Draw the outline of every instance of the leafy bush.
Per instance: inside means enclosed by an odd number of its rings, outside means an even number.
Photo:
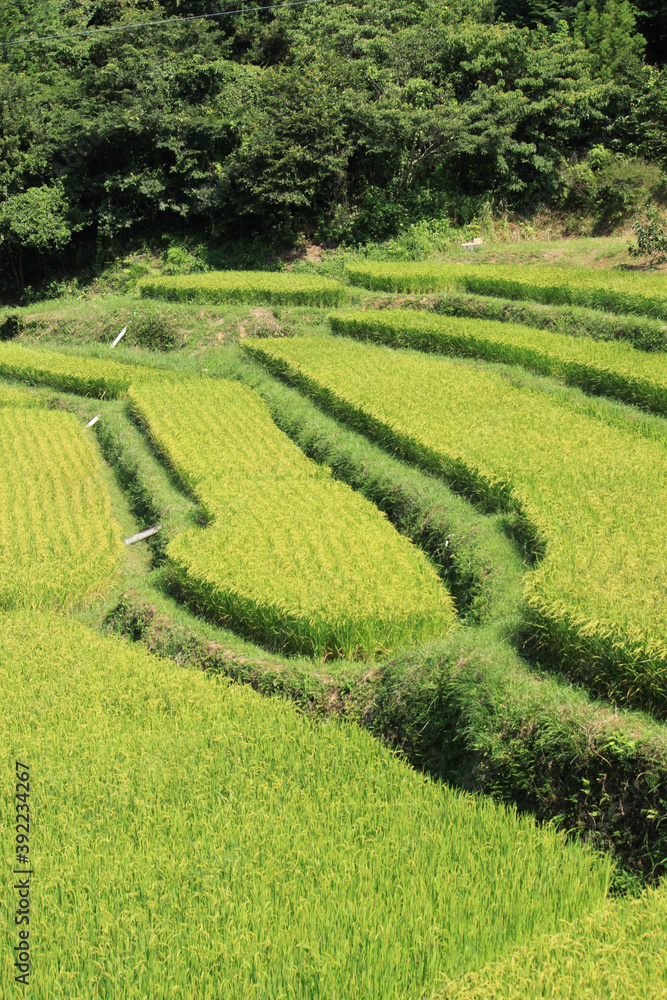
[[[658,164],[638,158],[627,157],[600,146],[595,146],[584,160],[573,160],[561,167],[562,192],[559,199],[560,204],[575,216],[583,214],[593,218],[593,233],[598,234],[612,231],[633,213],[642,208],[656,198],[667,194],[667,181]]]
[[[628,251],[632,256],[645,258],[648,267],[652,267],[667,260],[667,234],[656,212],[636,221],[631,228],[636,234],[638,244],[629,246]]]
[[[14,339],[20,335],[24,328],[24,321],[21,313],[11,313],[6,315],[0,326],[0,341],[5,341]]]
[[[513,511],[519,536],[539,565],[527,578],[526,645],[540,658],[620,703],[641,704],[664,716],[667,712],[667,590],[661,553],[667,525],[667,500],[664,487],[664,441],[639,436],[631,422],[610,424],[585,407],[509,381],[505,375],[448,360],[338,339],[298,339],[246,345],[246,349],[393,451],[445,477],[450,484],[489,511]]]
[[[180,345],[181,337],[176,328],[173,317],[156,311],[148,310],[143,310],[135,315],[128,326],[126,341],[128,345],[135,345],[152,350],[169,351]]]

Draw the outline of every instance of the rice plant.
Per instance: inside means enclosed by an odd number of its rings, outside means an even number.
[[[21,389],[8,385],[0,384],[0,407],[33,407],[43,405],[43,401],[35,396]]]
[[[610,312],[636,314],[667,320],[667,276],[660,274],[645,274],[533,265],[471,265],[430,262],[410,263],[380,263],[363,261],[346,266],[347,277],[354,283],[368,288],[393,292],[419,292],[461,290],[483,295],[500,295],[510,299],[531,299],[546,303],[577,305]]]
[[[566,925],[556,933],[548,933],[522,945],[480,972],[471,973],[457,980],[445,976],[445,983],[434,991],[431,1000],[543,1000],[550,997],[559,1000],[621,1000],[663,1000],[667,995],[667,952],[665,948],[667,933],[667,891],[663,888],[639,898],[607,903],[603,908]]]
[[[177,585],[201,611],[275,648],[317,656],[370,656],[382,654],[407,643],[432,639],[450,632],[456,625],[452,599],[423,553],[395,531],[384,514],[352,489],[331,479],[330,471],[311,462],[274,424],[263,401],[251,390],[231,381],[186,379],[170,385],[168,394],[156,382],[133,385],[128,396],[136,413],[144,420],[155,443],[202,506],[212,523],[205,529],[188,530],[171,541],[166,549]]]
[[[120,529],[112,517],[109,498],[101,479],[93,447],[72,414],[20,407],[2,407],[0,411],[0,609],[68,609],[104,592],[119,572],[122,559]]]
[[[176,276],[151,276],[141,279],[137,286],[142,296],[184,302],[231,302],[331,306],[340,304],[347,292],[343,283],[323,277],[282,272],[240,271],[222,271]]]
[[[124,395],[132,382],[141,379],[161,379],[173,377],[173,373],[158,369],[119,363],[109,359],[88,358],[40,349],[26,348],[16,344],[0,342],[0,376],[23,381],[32,384],[45,384],[62,390],[100,398],[115,398]]]
[[[541,562],[527,577],[527,640],[540,656],[620,702],[640,703],[662,714],[667,710],[667,569],[664,558],[664,539],[667,535],[667,450],[664,439],[649,440],[618,423],[611,424],[554,395],[513,383],[502,374],[461,362],[340,339],[314,338],[249,344],[246,349],[392,450],[444,476],[449,483],[488,510],[513,510],[523,542]]]
[[[555,933],[563,922],[603,905],[610,862],[565,841],[561,835],[492,802],[456,792],[415,772],[358,727],[311,723],[288,704],[158,658],[58,616],[18,613],[0,616],[0,735],[6,779],[0,782],[0,809],[4,817],[14,815],[14,761],[30,764],[31,942],[35,949],[29,993],[32,1000],[117,1000],[234,1000],[291,998],[295,1000],[406,1000],[431,993],[443,974],[460,977],[539,933]],[[12,985],[17,929],[12,918],[1,926],[0,976]],[[5,878],[0,899],[7,915],[16,910],[15,878]],[[4,843],[14,856],[14,827]]]
[[[596,342],[586,338],[572,337],[520,325],[480,320],[435,316],[430,313],[398,310],[368,310],[333,314],[328,318],[335,333],[402,347],[446,354],[480,357],[492,361],[518,364],[542,374],[555,377],[593,393],[605,394],[667,416],[667,355],[642,353],[625,344]]]

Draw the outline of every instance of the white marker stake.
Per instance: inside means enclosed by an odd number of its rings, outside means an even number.
[[[111,345],[111,347],[115,347],[124,335],[126,333],[127,327],[126,325],[120,332],[114,340]]]
[[[87,428],[91,427],[96,424],[96,423],[100,418],[101,414],[98,414],[92,418],[85,426],[85,428]]]
[[[162,525],[157,525],[132,536],[124,540],[126,545],[129,545],[152,536],[161,530]]]

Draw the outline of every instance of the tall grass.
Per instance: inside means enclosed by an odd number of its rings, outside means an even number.
[[[147,424],[153,439],[213,522],[206,530],[192,529],[175,538],[166,549],[177,585],[203,612],[275,648],[317,656],[341,655],[366,657],[385,653],[405,643],[430,640],[456,627],[452,599],[423,553],[398,534],[376,507],[346,486],[333,480],[328,469],[314,465],[274,424],[265,405],[253,391],[230,381],[185,379],[171,384],[167,393],[156,382],[132,387],[128,396],[135,411]]]
[[[119,528],[112,516],[109,498],[102,482],[93,447],[73,416],[66,413],[19,407],[0,407],[0,608],[67,609],[101,593],[110,586],[120,569],[122,548]]]
[[[332,314],[329,321],[335,333],[423,351],[484,358],[491,361],[518,364],[541,374],[558,378],[592,393],[605,394],[667,416],[667,355],[638,352],[628,345],[615,343],[597,343],[587,338],[570,337],[520,325],[480,320],[442,317],[427,313],[398,310],[369,310]]]
[[[667,451],[663,440],[652,441],[588,415],[566,400],[512,383],[503,375],[460,362],[342,340],[317,339],[249,344],[247,349],[395,452],[444,475],[448,482],[488,510],[515,510],[522,540],[541,562],[527,579],[527,640],[540,656],[617,701],[643,705],[662,714],[667,710],[667,578],[662,554],[667,526]]]
[[[4,816],[12,814],[15,759],[31,764],[32,941],[36,946],[30,990],[33,1000],[115,999],[240,1000],[255,998],[406,1000],[430,992],[443,972],[459,977],[540,932],[556,931],[560,922],[600,906],[605,897],[610,863],[563,841],[555,832],[494,804],[456,793],[412,771],[360,729],[332,724],[315,727],[289,706],[170,663],[58,617],[19,614],[3,616],[0,629],[0,746],[4,747],[5,778],[0,784],[0,807]],[[1,932],[0,968],[4,983],[11,983],[16,927],[6,919]],[[2,899],[8,914],[16,903],[11,879],[5,879]]]

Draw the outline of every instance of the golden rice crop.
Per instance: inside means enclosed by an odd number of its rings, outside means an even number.
[[[527,579],[528,630],[532,643],[565,670],[619,700],[644,704],[663,713],[667,707],[667,567],[663,540],[667,537],[667,449],[664,440],[647,440],[618,424],[612,425],[536,388],[515,385],[498,373],[442,358],[339,339],[300,339],[288,342],[266,341],[246,348],[390,448],[444,475],[451,484],[489,509],[514,509],[532,550],[545,556]]]
[[[67,608],[99,594],[109,587],[122,564],[120,529],[111,516],[110,502],[100,475],[93,447],[72,415],[56,410],[0,407],[0,609],[31,608]]]
[[[164,393],[159,386],[146,383],[131,388],[129,395],[134,410],[146,421],[153,439],[214,522],[204,530],[189,530],[170,542],[167,552],[180,587],[201,609],[238,630],[289,651],[323,655],[368,656],[386,652],[406,642],[425,641],[451,631],[455,624],[452,600],[424,555],[397,532],[377,508],[309,460],[274,424],[263,401],[249,389],[233,382],[182,380]]]
[[[40,349],[26,348],[16,344],[0,342],[0,376],[24,381],[30,383],[41,383],[67,391],[102,398],[113,398],[125,395],[132,381],[140,379],[157,379],[174,376],[169,372],[140,366],[122,364],[111,360],[81,357]]]
[[[8,406],[15,407],[28,407],[41,406],[43,402],[40,398],[27,392],[13,386],[0,384],[0,407]]]
[[[483,295],[499,295],[512,299],[530,299],[546,303],[577,305],[619,313],[639,314],[667,320],[667,276],[660,274],[628,273],[534,265],[472,265],[431,262],[405,263],[358,262],[346,266],[347,277],[354,283],[373,289],[395,292],[418,292],[460,290]]]
[[[364,310],[339,313],[329,317],[334,332],[400,347],[485,358],[492,361],[518,364],[542,374],[555,377],[594,393],[607,394],[658,413],[667,414],[667,354],[647,354],[622,343],[604,343],[509,323],[441,316],[409,310]]]
[[[667,996],[667,892],[663,889],[650,891],[641,898],[609,902],[600,910],[585,916],[555,933],[544,934],[512,951],[508,956],[458,980],[445,979],[447,983],[433,993],[432,1000],[573,1000],[666,1000]]]
[[[279,304],[331,306],[340,304],[346,293],[345,286],[340,282],[313,275],[292,274],[288,272],[232,271],[222,271],[176,276],[150,276],[142,279],[137,285],[142,296],[177,301],[247,302],[260,302]]]
[[[14,761],[30,765],[31,942],[34,952],[29,993],[32,1000],[98,1000],[122,996],[124,1000],[248,1000],[252,998],[403,1000],[429,994],[443,973],[460,977],[539,932],[556,933],[560,922],[602,905],[607,890],[609,862],[564,841],[556,832],[491,802],[458,793],[415,772],[358,727],[310,722],[287,703],[174,664],[58,616],[19,613],[0,616],[0,744],[4,749],[5,776],[0,783],[1,816],[15,816]],[[0,976],[11,984],[18,928],[7,918],[0,927]],[[4,878],[0,899],[4,914],[13,915],[17,903],[12,878]],[[13,826],[4,843],[15,857]]]

